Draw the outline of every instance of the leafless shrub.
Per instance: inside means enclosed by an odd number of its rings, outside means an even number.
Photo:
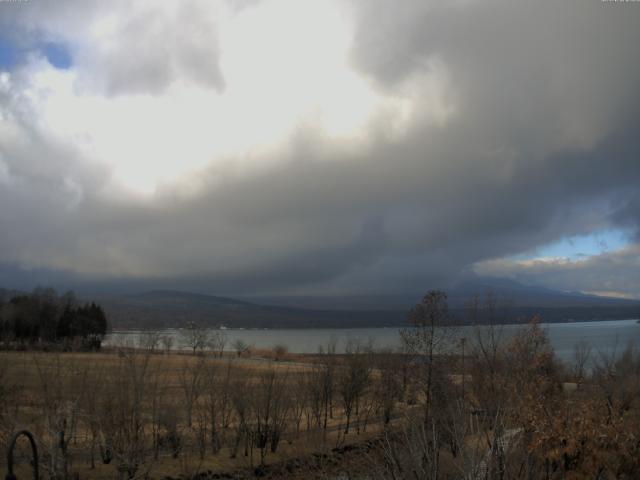
[[[240,357],[244,355],[249,353],[251,349],[251,346],[241,339],[237,339],[232,343],[232,347],[235,351],[238,357]]]
[[[260,451],[260,460],[263,465],[268,451],[276,452],[283,432],[286,426],[287,416],[292,402],[286,388],[287,378],[287,373],[278,373],[273,368],[260,374],[251,402],[253,438]]]
[[[210,343],[209,332],[206,328],[194,322],[188,322],[182,330],[180,331],[181,343],[183,347],[191,349],[194,355],[199,351],[202,352]]]
[[[338,388],[342,401],[344,413],[346,420],[344,433],[348,435],[353,412],[358,417],[360,413],[361,401],[366,389],[369,385],[372,365],[371,358],[371,346],[364,344],[356,339],[350,339],[347,344],[345,365],[339,370],[338,377]]]
[[[166,354],[172,353],[171,352],[172,348],[174,344],[174,337],[168,334],[164,334],[160,339],[160,341]]]
[[[148,404],[150,393],[148,379],[151,374],[149,355],[133,352],[129,352],[120,356],[118,363],[107,380],[110,389],[105,394],[101,406],[102,432],[104,440],[102,447],[104,453],[115,460],[114,464],[119,478],[132,479],[141,474],[149,471],[152,465],[148,462],[146,449],[147,437],[145,427],[145,411]]]
[[[397,403],[403,399],[403,378],[397,374],[402,371],[402,365],[403,361],[402,356],[386,349],[376,353],[372,358],[376,369],[378,373],[378,377],[374,379],[374,383],[373,394],[382,413],[384,425],[388,425],[392,419]]]
[[[307,384],[308,376],[303,373],[299,373],[292,375],[293,379],[291,383],[291,415],[293,423],[295,427],[296,437],[298,437],[300,433],[302,420],[305,413],[309,412],[310,407],[309,403],[309,390]],[[307,427],[309,428],[311,422],[307,421]]]
[[[8,442],[15,432],[19,416],[21,392],[23,388],[19,382],[19,378],[17,369],[11,369],[4,359],[0,359],[0,451],[6,451]]]
[[[209,346],[218,357],[222,358],[224,353],[225,348],[228,342],[228,337],[226,333],[222,330],[218,329],[211,332],[209,339]]]
[[[193,413],[195,405],[202,394],[205,377],[205,369],[206,365],[204,357],[198,357],[194,363],[191,358],[184,358],[178,373],[178,380],[182,395],[182,404],[185,410],[186,424],[188,428],[192,428]]]
[[[230,386],[231,392],[231,399],[234,409],[236,421],[234,422],[235,438],[230,453],[230,458],[236,458],[239,449],[242,443],[244,446],[244,456],[248,456],[253,450],[253,446],[250,429],[250,395],[247,382],[245,378],[238,377],[233,380]]]
[[[159,332],[151,330],[141,333],[138,340],[138,347],[147,350],[151,353],[154,353],[158,347],[160,343],[161,336]]]
[[[275,360],[277,361],[281,360],[285,357],[288,352],[288,347],[284,344],[277,344],[273,346],[272,350],[274,357]]]
[[[233,407],[231,386],[233,378],[240,374],[234,370],[230,362],[223,366],[213,362],[208,362],[206,366],[204,384],[205,409],[207,413],[207,421],[209,424],[209,434],[211,450],[213,454],[217,454],[225,442],[227,432],[230,427]]]
[[[66,479],[70,476],[71,458],[69,446],[78,420],[80,393],[83,389],[81,385],[74,386],[73,382],[84,382],[86,371],[76,370],[62,363],[60,355],[55,355],[49,364],[42,358],[38,356],[33,357],[35,367],[38,375],[39,406],[43,414],[43,427],[39,436],[44,452],[44,460],[43,464],[50,477]]]
[[[423,298],[420,303],[415,306],[410,315],[411,327],[401,331],[401,338],[407,352],[411,353],[413,362],[414,381],[421,387],[425,422],[431,413],[433,399],[434,379],[442,365],[442,358],[450,352],[451,342],[454,337],[454,331],[448,311],[446,293],[434,290],[427,293]]]

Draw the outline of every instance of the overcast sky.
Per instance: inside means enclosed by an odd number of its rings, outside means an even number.
[[[0,3],[0,286],[30,288],[38,284],[71,285],[190,288],[218,294],[296,293],[416,293],[472,275],[506,277],[554,288],[640,298],[640,3],[591,0],[528,1],[426,0],[251,0],[235,1],[25,0]]]

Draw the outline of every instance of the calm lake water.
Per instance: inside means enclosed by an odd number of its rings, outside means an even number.
[[[316,353],[320,345],[326,346],[334,338],[337,342],[337,352],[343,352],[349,339],[357,339],[363,341],[372,341],[375,348],[396,347],[400,344],[399,328],[353,328],[349,329],[267,329],[263,330],[243,329],[228,329],[224,330],[228,340],[228,349],[235,340],[240,339],[246,343],[260,349],[268,349],[277,344],[285,344],[291,353]],[[544,324],[540,326],[546,331],[557,356],[563,360],[570,362],[573,358],[574,348],[578,342],[585,342],[592,346],[592,355],[621,353],[631,342],[640,348],[640,323],[634,319],[628,320]],[[124,342],[136,346],[143,333],[138,331],[115,332],[107,336],[105,345],[112,345]],[[162,334],[174,337],[173,348],[182,348],[180,330],[176,329],[162,330]],[[461,327],[455,334],[460,337],[474,338],[474,327]],[[518,325],[504,325],[503,334],[506,339],[511,336],[524,326]]]

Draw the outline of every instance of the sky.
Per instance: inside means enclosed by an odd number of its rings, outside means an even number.
[[[497,277],[563,290],[640,299],[640,62],[636,61],[640,34],[640,3],[581,0],[514,2],[499,0],[403,0],[195,0],[173,1],[25,0],[0,3],[0,287],[30,289],[37,285],[101,289],[179,288],[219,294],[398,294],[446,287],[464,278]]]

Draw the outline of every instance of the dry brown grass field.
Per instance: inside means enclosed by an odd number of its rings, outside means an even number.
[[[162,352],[119,347],[97,353],[0,352],[0,447],[3,451],[12,433],[24,428],[36,434],[41,453],[42,479],[139,479],[250,478],[257,475],[275,479],[324,479],[328,478],[431,479],[636,479],[640,474],[640,353],[631,345],[621,355],[596,358],[588,369],[586,352],[578,348],[573,365],[563,365],[556,359],[544,332],[535,320],[516,337],[501,340],[498,328],[479,328],[466,356],[434,353],[438,336],[429,324],[404,338],[409,353],[375,352],[366,346],[355,344],[344,354],[291,355],[269,351],[220,355],[210,353]],[[19,478],[30,478],[23,443]]]
[[[332,383],[336,381],[344,362],[337,357],[309,358],[289,354],[279,361],[268,358],[270,352],[253,352],[251,357],[195,355],[181,353],[155,354],[133,349],[114,349],[100,353],[0,352],[3,409],[0,446],[4,452],[10,433],[26,428],[36,434],[41,452],[42,470],[46,475],[58,470],[80,478],[188,477],[202,471],[235,472],[252,469],[259,465],[277,464],[331,450],[347,443],[362,442],[381,431],[380,406],[371,384],[358,393],[358,410],[351,413],[349,433],[345,433],[347,419],[335,385],[330,392],[321,390],[328,374]],[[367,366],[367,382],[379,377]]]

